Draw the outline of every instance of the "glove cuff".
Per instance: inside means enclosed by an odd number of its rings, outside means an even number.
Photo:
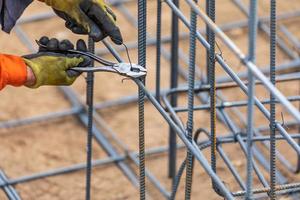
[[[42,78],[39,77],[40,71],[41,71],[37,64],[36,64],[32,61],[29,59],[23,58],[24,61],[29,68],[31,68],[32,71],[35,77],[35,84],[30,86],[26,86],[26,87],[34,89],[39,87],[44,84],[43,83]]]

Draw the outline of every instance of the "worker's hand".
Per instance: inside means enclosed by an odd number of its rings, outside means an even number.
[[[43,48],[40,48],[38,53],[30,55],[23,56],[24,60],[27,65],[32,71],[35,77],[35,83],[32,85],[27,85],[28,87],[33,88],[37,88],[43,85],[71,85],[76,79],[80,74],[71,68],[75,67],[86,67],[91,64],[91,60],[87,57],[75,54],[70,54],[58,53],[65,50],[74,49],[74,45],[68,40],[64,40],[60,42],[56,39],[52,39],[50,40],[46,37],[42,37],[39,42],[47,47]],[[77,50],[86,51],[86,46],[83,40],[77,40]]]
[[[116,16],[109,7],[105,4],[104,0],[44,0],[44,2],[53,8],[57,15],[64,19],[66,22],[66,27],[78,34],[89,34],[95,41],[99,41],[103,39],[107,36],[111,38],[113,42],[119,45],[123,43],[123,40],[119,29],[116,25]]]

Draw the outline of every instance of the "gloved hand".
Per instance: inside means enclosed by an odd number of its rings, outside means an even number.
[[[41,47],[38,52],[38,53],[30,55],[23,56],[24,60],[28,67],[30,67],[34,74],[36,81],[34,85],[27,87],[33,88],[37,88],[43,85],[71,85],[81,73],[72,70],[73,67],[88,67],[91,63],[91,59],[82,55],[72,54],[63,53],[64,50],[74,49],[74,45],[68,40],[64,40],[60,42],[56,39],[51,39],[50,41],[48,37],[43,37],[38,41],[42,44],[48,46],[45,48]],[[83,40],[77,40],[77,50],[83,51],[87,51],[86,45]]]
[[[89,1],[85,0],[39,0],[44,2],[53,8],[57,15],[64,19],[66,22],[66,27],[70,29],[73,32],[79,34],[89,34],[95,41],[99,41],[103,39],[107,36],[111,36],[110,37],[114,43],[119,45],[123,43],[123,40],[119,29],[116,25],[116,17],[110,8],[105,4],[104,0],[93,0]]]

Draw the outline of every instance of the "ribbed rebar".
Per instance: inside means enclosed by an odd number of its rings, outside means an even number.
[[[94,86],[94,74],[93,72],[89,72],[86,79],[87,85],[87,94],[86,94],[88,109],[88,122],[87,143],[87,158],[86,179],[86,200],[90,200],[91,198],[91,183],[92,163],[92,141],[93,135],[92,131],[93,127],[93,110],[94,110],[93,106]],[[88,48],[91,53],[94,53],[95,47],[94,40],[90,37],[89,36],[88,43]],[[91,66],[93,67],[94,63],[92,62]]]
[[[138,97],[139,98],[138,103],[138,108],[139,112],[138,116],[139,122],[139,164],[140,184],[140,199],[143,200],[146,198],[145,183],[145,133],[144,106],[145,102],[144,97],[145,99],[145,94],[143,90],[140,87]]]
[[[144,114],[145,94],[144,90],[140,87],[139,88],[139,98],[138,102],[139,114],[139,163],[140,185],[140,198],[141,200],[145,200],[146,199],[146,195],[145,164],[145,133]],[[146,67],[146,29],[147,9],[147,1],[145,0],[138,0],[138,62],[140,66]],[[145,85],[145,81],[143,77],[142,81]]]
[[[274,191],[281,191],[288,190],[288,193],[291,193],[299,191],[300,185],[300,183],[296,182],[298,183],[293,183],[289,184],[279,185],[275,186]],[[272,188],[266,187],[263,188],[253,189],[253,194],[266,193],[270,193]],[[233,196],[241,196],[245,195],[246,192],[244,191],[233,192]]]
[[[196,53],[196,41],[197,21],[197,17],[196,13],[192,10],[191,11],[191,24],[190,37],[189,58],[189,62],[188,89],[188,111],[187,132],[187,137],[190,142],[192,142],[193,138],[193,127],[194,109],[193,111],[194,105],[194,95],[195,79],[195,75]],[[186,165],[186,176],[185,195],[185,199],[187,200],[191,199],[192,180],[193,174],[193,157],[190,151],[188,150],[187,154]],[[197,2],[197,0],[194,1]]]
[[[208,83],[209,71],[209,49],[206,49],[206,74],[207,78],[206,82],[207,81],[206,83]],[[206,35],[206,40],[209,41],[210,33],[209,35],[210,30],[208,25],[206,23],[206,29],[205,27]],[[207,10],[205,10],[207,15],[209,16],[209,1],[211,0],[206,0],[205,9]]]
[[[276,192],[275,194],[276,188],[276,136],[275,138],[276,132],[276,99],[275,97],[271,92],[270,97],[270,139],[270,192],[270,198],[273,200],[277,199],[276,198]],[[275,85],[276,81],[276,67],[275,69],[276,63],[276,10],[276,0],[271,0],[270,3],[271,3],[270,18],[271,18],[270,25],[270,75],[270,79],[271,83]]]
[[[213,171],[216,172],[216,150],[217,152],[216,145],[216,96],[215,75],[215,34],[213,30],[212,31],[210,27],[208,27],[208,42],[210,46],[209,51],[208,77],[208,81],[210,86],[209,96],[210,94],[210,128],[211,136],[210,134],[211,146],[211,166]],[[215,22],[215,0],[212,0],[208,1],[208,15],[213,22]],[[214,183],[212,183],[214,190],[217,190]]]
[[[253,152],[252,148],[254,131],[253,128],[254,125],[253,121],[254,117],[254,102],[255,84],[255,80],[253,75],[251,71],[248,69],[248,99],[247,122],[247,155],[248,153],[247,160],[247,173],[246,194],[245,199],[249,200],[252,199],[253,169]],[[257,27],[258,23],[257,18],[257,0],[251,0],[249,10],[249,38],[248,53],[249,61],[253,62],[254,64],[256,61],[256,49]]]

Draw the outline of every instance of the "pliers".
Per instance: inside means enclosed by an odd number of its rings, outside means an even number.
[[[63,51],[59,50],[55,52],[61,52],[81,55],[86,56],[103,65],[105,66],[97,67],[76,67],[69,69],[79,72],[102,72],[100,71],[116,73],[118,74],[126,77],[135,79],[136,78],[140,78],[146,76],[147,72],[147,69],[137,64],[131,63],[115,63],[104,59],[96,55],[89,52],[80,51],[71,49],[73,50],[67,50]],[[46,46],[42,44],[38,41],[36,41],[37,44],[41,47],[47,48],[46,47]]]

